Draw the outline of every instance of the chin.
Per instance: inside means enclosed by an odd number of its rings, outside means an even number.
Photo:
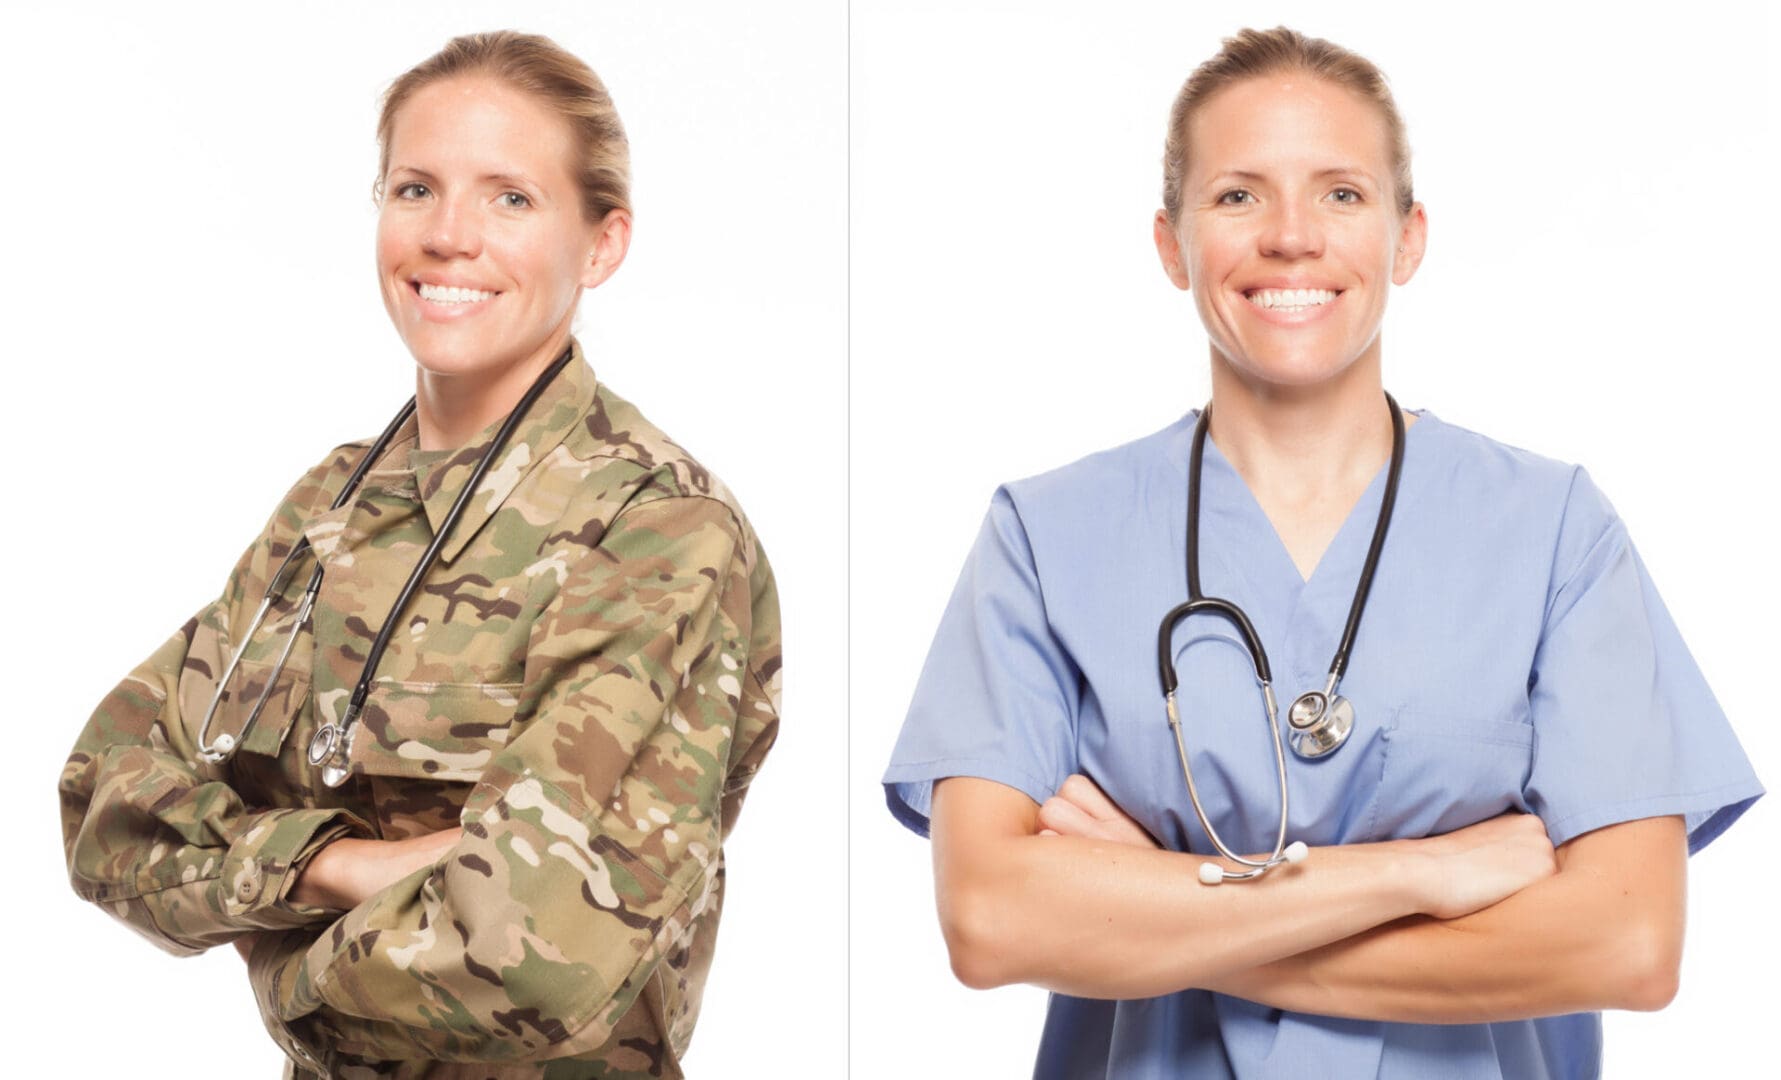
[[[1351,366],[1351,361],[1332,363],[1327,356],[1316,357],[1289,356],[1249,357],[1237,362],[1230,362],[1230,366],[1247,379],[1282,388],[1301,388],[1312,387],[1329,382],[1339,376]]]
[[[494,371],[500,367],[499,359],[484,353],[468,355],[447,349],[409,349],[421,370],[436,376],[464,376]]]
[[[431,374],[443,376],[456,376],[473,374],[500,367],[501,360],[492,349],[473,342],[457,341],[446,342],[426,341],[408,341],[407,346],[417,365]]]

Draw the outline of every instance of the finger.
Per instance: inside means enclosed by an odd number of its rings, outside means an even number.
[[[1063,835],[1090,838],[1098,838],[1101,834],[1099,823],[1082,809],[1067,799],[1060,796],[1054,796],[1041,806],[1039,818],[1042,825]]]
[[[1133,820],[1121,814],[1120,820],[1104,822],[1102,826],[1104,833],[1121,842],[1138,846],[1154,848],[1160,846],[1147,830]]]
[[[1093,817],[1102,821],[1129,820],[1122,810],[1091,780],[1081,775],[1071,775],[1061,784],[1059,793]]]

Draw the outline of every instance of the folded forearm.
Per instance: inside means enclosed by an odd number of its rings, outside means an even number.
[[[64,783],[64,813],[70,881],[75,891],[169,951],[184,954],[223,943],[248,931],[292,928],[333,919],[331,913],[289,898],[291,883],[315,849],[361,826],[345,811],[293,808],[261,810],[244,806],[239,795],[222,782],[203,778],[189,763],[148,746],[113,747],[71,767],[70,774],[84,783]]]
[[[1400,920],[1303,953],[1213,980],[1209,988],[1274,1007],[1340,1017],[1426,1023],[1492,1022],[1607,1008],[1660,1009],[1673,996],[1680,955],[1684,881],[1681,825],[1670,818],[1614,826],[1574,842],[1595,845],[1587,859],[1570,852],[1564,870],[1476,913],[1446,921],[1419,917]]]
[[[1196,876],[1203,857],[1068,837],[1011,836],[968,859],[941,860],[941,914],[958,975],[970,985],[986,986],[1025,981],[1079,997],[1140,998],[1202,986],[1220,976],[1337,941],[1420,909],[1420,888],[1414,856],[1400,845],[1380,844],[1314,849],[1303,865],[1276,868],[1258,880],[1207,887]]]
[[[1285,959],[1211,980],[1208,988],[1282,1009],[1333,1016],[1415,1023],[1467,1023],[1512,1020],[1615,1006],[1611,973],[1619,963],[1612,948],[1603,948],[1602,936],[1557,915],[1556,877],[1480,913],[1449,921],[1412,916]]]

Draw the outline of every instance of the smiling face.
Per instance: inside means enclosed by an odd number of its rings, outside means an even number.
[[[421,88],[400,108],[392,128],[377,235],[377,271],[387,313],[419,365],[429,375],[499,381],[514,373],[541,370],[565,342],[581,291],[603,282],[623,259],[629,216],[615,210],[601,223],[586,223],[571,166],[574,148],[567,123],[531,96],[486,76],[449,77]]]
[[[1189,150],[1179,223],[1158,212],[1154,237],[1165,268],[1178,287],[1192,290],[1217,362],[1226,362],[1246,381],[1288,386],[1313,386],[1338,377],[1362,360],[1378,364],[1380,327],[1390,284],[1406,284],[1421,260],[1427,220],[1419,203],[1405,216],[1396,211],[1388,130],[1377,108],[1345,88],[1307,74],[1292,72],[1247,79],[1216,92],[1189,119]]]

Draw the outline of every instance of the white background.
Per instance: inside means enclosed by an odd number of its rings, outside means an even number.
[[[1767,784],[1781,784],[1781,740],[1774,720],[1775,612],[1781,605],[1775,554],[1777,344],[1772,329],[1777,284],[1776,32],[1757,3],[1657,5],[968,2],[855,0],[851,25],[852,747],[853,1075],[857,1080],[923,1075],[988,1078],[1029,1076],[1045,1001],[1036,989],[969,992],[951,980],[933,912],[928,845],[893,823],[878,785],[930,638],[995,485],[1158,430],[1209,395],[1207,350],[1191,299],[1163,278],[1150,240],[1168,107],[1187,73],[1240,27],[1287,24],[1367,54],[1388,73],[1409,127],[1417,188],[1431,219],[1428,257],[1416,279],[1393,298],[1384,333],[1387,385],[1404,404],[1545,455],[1585,464],[1622,514],[1684,635]],[[1606,1076],[1745,1075],[1774,1018],[1776,802],[1771,796],[1691,864],[1689,938],[1680,997],[1663,1013],[1608,1016]]]
[[[1767,325],[1777,283],[1775,27],[1758,4],[1692,3],[1667,21],[1546,4],[1437,9],[1423,5],[970,3],[858,1],[826,2],[320,5],[264,10],[215,3],[144,12],[123,3],[0,15],[0,144],[8,258],[0,263],[9,501],[0,564],[26,569],[7,583],[21,853],[1,901],[16,989],[12,1071],[41,1054],[81,1075],[269,1077],[278,1071],[232,950],[176,962],[71,897],[64,883],[50,783],[85,717],[110,686],[209,597],[290,481],[332,444],[376,432],[412,387],[412,368],[381,310],[372,275],[375,98],[391,78],[457,33],[502,25],[551,34],[605,77],[632,137],[638,227],[627,266],[584,301],[580,330],[601,374],[733,485],[759,529],[780,576],[789,669],[783,737],[734,837],[723,941],[688,1066],[696,1077],[838,1075],[849,1027],[854,1077],[1027,1075],[1044,1003],[1037,990],[965,991],[950,980],[933,915],[927,846],[890,821],[877,783],[929,638],[995,484],[1158,429],[1207,396],[1205,345],[1189,299],[1164,281],[1149,242],[1166,108],[1185,74],[1239,26],[1287,23],[1358,49],[1385,67],[1406,114],[1432,233],[1428,260],[1387,316],[1387,382],[1403,403],[1589,469],[1617,506],[1763,779],[1781,783],[1781,740],[1759,694],[1773,681],[1781,592],[1772,555],[1777,347]],[[1666,1012],[1608,1017],[1608,1077],[1738,1072],[1770,1022],[1776,808],[1767,799],[1691,865],[1690,939],[1681,995]]]
[[[18,859],[8,861],[3,934],[11,972],[6,1074],[99,1076],[274,1077],[281,1067],[231,948],[186,961],[164,956],[66,888],[52,783],[87,714],[113,685],[221,588],[228,569],[292,481],[336,443],[376,433],[413,389],[413,364],[384,315],[373,275],[375,117],[383,87],[457,33],[508,26],[547,34],[591,64],[608,84],[632,139],[636,228],[627,265],[583,301],[579,331],[599,374],[733,486],[763,539],[781,586],[787,666],[783,733],[734,835],[721,944],[688,1063],[694,1076],[771,1076],[788,1059],[831,1075],[845,1054],[844,664],[840,600],[844,569],[845,6],[833,3],[637,3],[71,5],[0,15],[4,234],[0,352],[6,366],[6,625]]]

